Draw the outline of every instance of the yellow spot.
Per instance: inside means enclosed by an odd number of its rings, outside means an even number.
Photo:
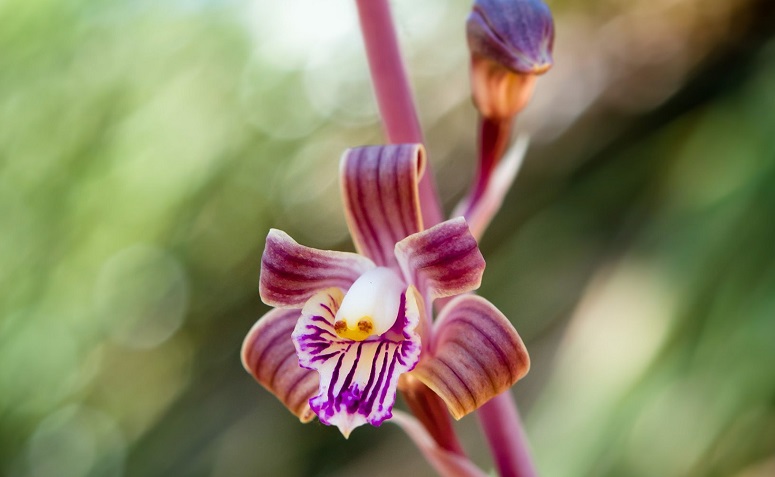
[[[336,332],[340,337],[356,341],[362,341],[369,337],[373,329],[373,325],[371,317],[367,316],[363,316],[358,321],[355,327],[349,327],[344,320],[337,321],[334,325],[334,328]]]
[[[534,65],[532,68],[531,73],[537,75],[541,75],[545,73],[552,67],[552,63],[543,63],[538,65]]]

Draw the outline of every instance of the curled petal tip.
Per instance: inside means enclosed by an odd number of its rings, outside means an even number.
[[[420,205],[419,184],[425,168],[425,150],[421,144],[392,144],[376,146],[368,146],[349,149],[344,153],[340,165],[342,191],[346,219],[357,250],[370,258],[379,266],[397,268],[393,251],[395,243],[408,236],[424,229]]]

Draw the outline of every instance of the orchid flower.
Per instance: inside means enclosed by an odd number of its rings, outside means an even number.
[[[318,250],[302,246],[280,230],[269,231],[262,260],[259,291],[263,302],[274,307],[253,326],[243,343],[242,360],[246,369],[305,423],[317,416],[323,424],[336,425],[346,438],[356,427],[367,423],[376,426],[391,418],[397,390],[406,388],[416,379],[441,397],[455,419],[469,413],[514,384],[529,369],[529,358],[521,339],[509,321],[486,299],[465,293],[478,288],[486,264],[463,217],[449,220],[424,230],[418,188],[426,164],[423,146],[409,144],[353,148],[344,153],[340,165],[341,189],[349,228],[357,253]],[[437,298],[457,296],[446,305],[434,323],[431,317],[431,304]]]
[[[520,166],[528,142],[523,136],[501,162],[516,114],[524,108],[532,94],[536,76],[550,68],[554,29],[550,11],[540,0],[476,0],[467,24],[473,98],[480,115],[479,162],[473,186],[452,216],[461,216],[441,223],[442,212],[431,174],[426,174],[422,133],[397,41],[387,0],[355,0],[385,135],[391,145],[350,149],[343,155],[340,165],[342,194],[347,222],[357,253],[317,250],[301,245],[279,229],[269,232],[261,265],[260,294],[265,304],[275,307],[256,323],[243,342],[242,360],[246,369],[304,423],[318,416],[322,423],[337,426],[346,438],[357,427],[367,423],[376,426],[390,418],[404,429],[429,461],[443,476],[478,477],[485,475],[464,455],[444,406],[457,419],[476,410],[501,475],[536,476],[517,409],[506,390],[528,372],[529,359],[521,339],[508,320],[491,303],[468,292],[478,289],[485,265],[477,243],[501,203]],[[414,416],[392,410],[399,389]],[[434,321],[434,305],[441,311]]]

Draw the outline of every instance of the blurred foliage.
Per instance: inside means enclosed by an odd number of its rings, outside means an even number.
[[[269,227],[283,228],[305,245],[350,250],[336,183],[337,159],[345,147],[382,141],[350,2],[201,0],[145,1],[8,0],[0,3],[0,430],[0,474],[12,476],[179,476],[433,475],[397,428],[360,429],[348,440],[318,423],[302,426],[240,368],[238,353],[243,335],[265,310],[255,289],[263,240]],[[515,388],[543,476],[775,476],[775,60],[775,18],[770,1],[600,2],[550,2],[558,17],[557,68],[543,82],[523,125],[537,137],[521,176],[481,247],[489,263],[482,292],[511,318],[532,351],[533,371]],[[449,210],[460,196],[472,170],[475,118],[468,99],[463,23],[469,2],[402,0],[394,3],[440,188]],[[489,461],[472,417],[459,426],[474,459],[486,467]]]

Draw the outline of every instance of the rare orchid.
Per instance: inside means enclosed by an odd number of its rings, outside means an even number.
[[[450,220],[442,222],[442,212],[431,174],[425,174],[426,162],[421,129],[400,54],[387,0],[355,0],[382,122],[389,145],[354,148],[344,153],[340,165],[341,190],[346,219],[357,253],[318,250],[302,246],[282,231],[270,230],[262,260],[259,291],[263,302],[275,308],[258,320],[243,342],[242,360],[246,369],[304,423],[317,416],[323,424],[337,426],[346,438],[357,427],[368,423],[377,426],[389,419],[402,427],[440,474],[459,477],[482,477],[484,473],[466,458],[450,422],[476,410],[501,475],[536,476],[515,403],[505,391],[529,371],[529,359],[523,343],[508,319],[488,301],[469,292],[479,288],[485,263],[476,243],[499,208],[518,170],[527,142],[523,137],[504,157],[515,117],[531,98],[536,76],[550,68],[554,31],[550,10],[539,0],[476,0],[467,27],[471,64],[472,99],[480,114],[479,159],[473,186]],[[399,390],[413,416],[393,410]]]
[[[376,426],[391,417],[397,389],[406,381],[399,378],[407,372],[442,397],[454,417],[460,418],[512,385],[529,370],[529,358],[521,340],[509,321],[487,300],[467,294],[447,304],[435,324],[429,319],[430,304],[437,298],[453,296],[477,289],[486,264],[463,218],[452,219],[423,231],[417,185],[425,167],[424,149],[419,145],[394,145],[350,149],[341,160],[341,181],[348,225],[359,254],[317,250],[299,245],[279,229],[270,231],[261,263],[260,293],[264,302],[277,308],[258,321],[243,343],[242,357],[245,368],[304,422],[317,415],[323,424],[336,425],[346,437],[356,427],[368,423]]]

